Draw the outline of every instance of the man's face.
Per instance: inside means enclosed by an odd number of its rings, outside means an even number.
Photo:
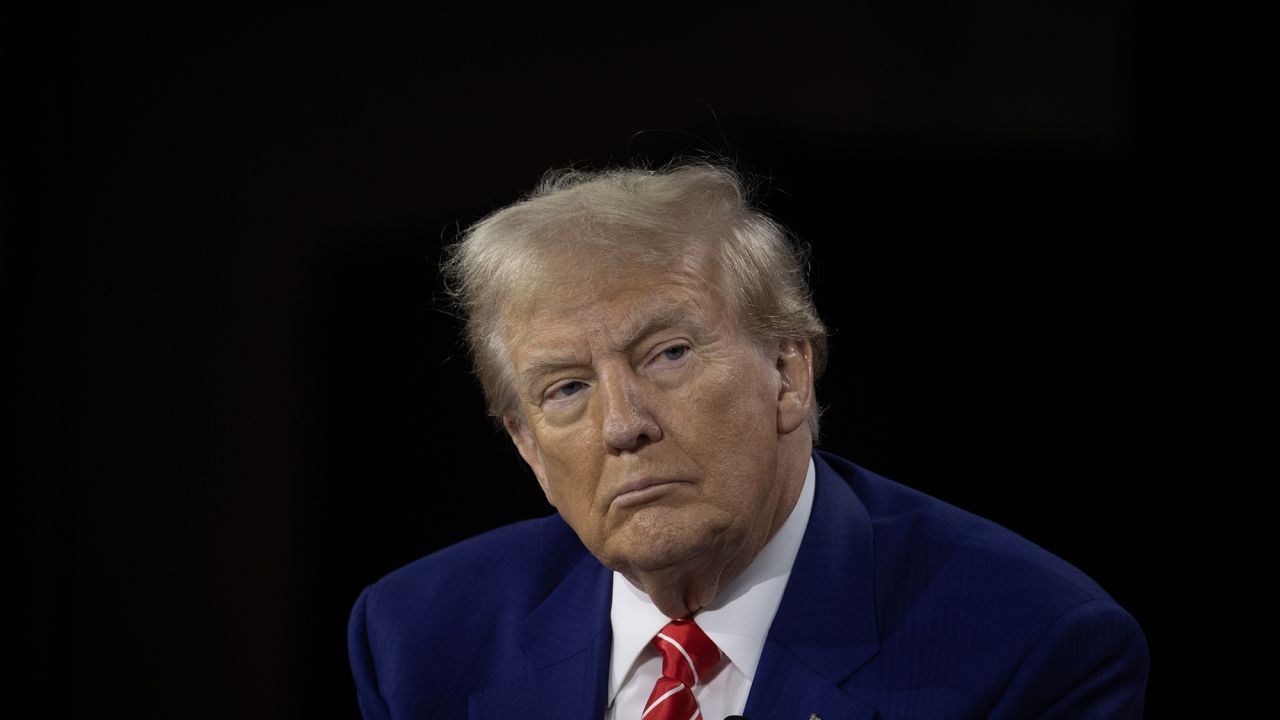
[[[780,479],[779,437],[804,425],[807,388],[797,407],[793,385],[801,373],[808,388],[808,345],[790,343],[767,352],[745,335],[710,283],[694,271],[652,271],[602,273],[542,294],[505,333],[523,415],[504,418],[508,429],[549,499],[594,555],[607,566],[625,572],[652,572],[731,557],[746,547],[753,556],[789,511],[787,483]]]

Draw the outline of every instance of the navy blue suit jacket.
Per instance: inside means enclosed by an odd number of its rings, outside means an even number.
[[[783,598],[769,631],[744,713],[750,720],[912,718],[1141,718],[1148,670],[1147,640],[1134,619],[1082,571],[1002,527],[829,454],[817,452],[815,506]],[[433,554],[396,571],[365,590],[355,604],[349,627],[350,653],[360,706],[368,720],[430,718],[597,720],[603,716],[610,649],[611,574],[584,547],[558,515],[500,528]]]

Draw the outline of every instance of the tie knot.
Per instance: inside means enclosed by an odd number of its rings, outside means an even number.
[[[661,653],[663,660],[663,675],[678,680],[691,687],[701,682],[720,659],[721,653],[718,647],[692,619],[679,619],[668,624],[652,639],[652,644]]]

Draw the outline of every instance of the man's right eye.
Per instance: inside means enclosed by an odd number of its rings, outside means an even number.
[[[554,387],[547,393],[547,399],[561,399],[569,397],[577,393],[586,387],[585,383],[578,381],[570,381]]]

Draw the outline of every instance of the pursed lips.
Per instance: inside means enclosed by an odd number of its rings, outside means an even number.
[[[675,480],[658,477],[645,477],[625,482],[615,494],[610,505],[613,508],[625,507],[646,502],[664,493],[671,486],[685,482],[681,480]]]

